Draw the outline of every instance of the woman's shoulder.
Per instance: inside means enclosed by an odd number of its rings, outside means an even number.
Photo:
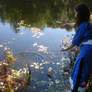
[[[87,21],[88,22],[84,22],[79,25],[78,29],[82,29],[83,31],[83,29],[87,30],[88,29],[92,29],[92,24],[91,23]]]

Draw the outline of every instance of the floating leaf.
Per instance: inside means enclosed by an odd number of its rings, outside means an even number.
[[[53,70],[52,67],[49,67],[48,70],[50,72]]]
[[[39,65],[37,65],[33,68],[38,69],[40,68]]]
[[[22,51],[21,50],[20,54],[23,58],[24,56],[24,52]]]
[[[38,47],[38,51],[41,52],[48,53],[47,50],[49,48],[43,45],[38,45],[40,46],[36,46]]]
[[[34,47],[38,45],[37,43],[34,43],[33,46]]]
[[[58,84],[61,82],[59,80],[55,80],[55,83]]]

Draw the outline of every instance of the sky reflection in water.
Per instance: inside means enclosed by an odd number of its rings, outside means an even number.
[[[47,89],[50,90],[59,90],[63,89],[64,85],[63,84],[67,84],[68,83],[64,82],[64,78],[65,80],[66,78],[67,73],[69,76],[68,72],[64,72],[63,69],[63,68],[67,66],[67,61],[69,61],[67,57],[66,59],[62,54],[60,50],[61,42],[61,40],[63,40],[65,35],[67,35],[70,37],[74,31],[72,30],[71,32],[67,32],[65,29],[55,28],[46,27],[42,30],[38,28],[34,27],[33,28],[29,28],[21,26],[21,27],[17,29],[21,30],[17,33],[15,33],[14,29],[11,27],[9,23],[5,23],[5,24],[0,23],[0,45],[1,53],[3,53],[3,49],[5,48],[9,48],[13,51],[16,58],[16,65],[18,68],[22,68],[19,66],[25,66],[26,64],[31,67],[33,79],[32,80],[32,87],[31,85],[29,89],[25,89],[29,92],[32,90],[32,92],[39,90],[39,92],[44,89],[45,87],[44,92],[48,92]],[[24,56],[20,55],[21,52],[24,53]],[[62,82],[62,86],[60,86]],[[60,87],[58,87],[59,85]],[[63,61],[65,62],[62,62]],[[54,89],[53,88],[54,86]]]

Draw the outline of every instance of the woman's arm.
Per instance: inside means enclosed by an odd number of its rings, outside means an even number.
[[[75,23],[67,23],[65,24],[61,24],[60,27],[61,28],[73,27],[75,27]]]
[[[76,46],[72,44],[73,45],[68,46],[70,47],[65,48],[61,48],[62,51],[66,51],[71,49],[72,48]]]

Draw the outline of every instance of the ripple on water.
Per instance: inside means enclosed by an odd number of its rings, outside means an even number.
[[[63,80],[67,80],[68,74],[65,74],[64,71],[62,73],[61,68],[61,62],[58,60],[61,59],[57,57],[59,56],[54,56],[53,58],[53,55],[48,54],[44,53],[28,52],[24,52],[24,54],[22,57],[20,54],[16,55],[16,64],[15,64],[17,68],[18,69],[23,67],[26,66],[27,63],[27,66],[30,66],[30,68],[32,71],[32,81],[30,87],[28,89],[27,88],[25,92],[30,92],[30,91],[34,92],[38,92],[39,89],[39,92],[41,92],[43,89],[43,92],[50,92],[50,90],[63,90],[64,87],[65,89],[65,85],[69,85]]]

